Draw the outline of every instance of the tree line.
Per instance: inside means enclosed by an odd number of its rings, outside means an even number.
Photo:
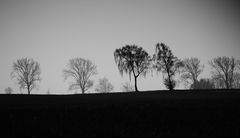
[[[178,82],[176,80],[178,75],[188,89],[228,89],[240,88],[240,60],[230,57],[223,56],[214,58],[208,62],[212,69],[210,78],[205,78],[199,79],[199,75],[203,72],[204,68],[199,59],[195,57],[180,59],[175,56],[169,46],[163,43],[157,43],[155,47],[155,52],[151,57],[142,47],[135,45],[126,45],[115,50],[114,53],[115,64],[117,65],[120,75],[126,74],[129,75],[129,79],[134,78],[134,87],[127,83],[123,84],[122,89],[125,91],[134,91],[138,92],[137,82],[139,75],[144,77],[150,72],[162,73],[163,83],[168,90],[173,91]],[[63,71],[64,79],[72,78],[73,82],[69,86],[69,90],[80,89],[83,94],[92,87],[94,83],[92,77],[97,74],[97,67],[92,61],[82,58],[74,58],[69,60],[68,65]],[[38,62],[28,58],[22,58],[14,62],[11,74],[11,77],[16,79],[20,89],[26,89],[29,95],[37,85],[37,83],[41,81],[40,74],[41,74],[40,65]],[[109,82],[107,78],[101,78],[95,90],[98,92],[110,92],[114,90],[113,85]],[[13,90],[9,87],[4,90],[9,94]]]

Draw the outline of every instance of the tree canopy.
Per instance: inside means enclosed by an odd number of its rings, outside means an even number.
[[[129,74],[130,79],[131,81],[131,75],[133,74],[135,81],[135,91],[138,91],[137,84],[137,78],[141,75],[145,76],[148,71],[150,64],[151,58],[145,50],[144,51],[142,47],[139,47],[135,45],[127,45],[115,50],[114,55],[115,63],[117,64],[120,74],[123,75],[123,73]]]
[[[13,64],[13,70],[11,74],[12,77],[17,79],[19,86],[20,84],[20,89],[27,89],[29,95],[32,90],[33,89],[37,87],[36,83],[40,81],[40,72],[41,74],[40,68],[40,64],[32,59],[24,58],[20,58],[22,59],[19,59],[15,62]]]
[[[70,77],[74,79],[74,82],[70,85],[69,89],[72,90],[72,89],[76,89],[80,88],[83,94],[91,87],[93,86],[93,82],[91,79],[92,76],[97,74],[97,72],[96,65],[94,64],[89,60],[82,58],[74,58],[69,60],[68,68],[63,70],[63,72],[65,79],[69,78]]]
[[[224,82],[224,83],[221,87],[228,89],[229,89],[233,88],[234,76],[234,74],[238,71],[238,67],[240,63],[239,60],[236,59],[232,57],[231,58],[229,57],[224,56],[222,57],[217,57],[213,59],[209,62],[210,66],[214,69],[212,72],[212,78],[214,78],[216,80]]]
[[[195,86],[194,84],[198,82],[198,77],[203,71],[204,66],[200,64],[200,60],[198,58],[194,57],[195,58],[187,58],[182,61],[183,63],[183,67],[181,72],[182,74],[181,73],[181,78],[185,81],[187,85]]]
[[[170,49],[166,44],[162,43],[157,43],[156,46],[155,50],[155,54],[153,55],[154,67],[158,72],[163,72],[164,75],[167,74],[167,77],[164,76],[164,84],[169,90],[173,90],[176,85],[176,80],[175,82],[174,77],[179,68],[183,66],[183,63],[176,57],[175,57]]]

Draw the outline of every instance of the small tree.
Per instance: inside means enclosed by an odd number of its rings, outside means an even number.
[[[224,83],[224,88],[229,89],[233,88],[234,76],[234,74],[238,71],[239,61],[232,57],[232,58],[227,57],[223,56],[224,57],[219,57],[215,58],[209,62],[209,63],[214,70],[211,75],[218,79],[221,79]]]
[[[80,88],[82,92],[83,95],[89,88],[93,86],[93,81],[90,79],[92,76],[97,74],[97,70],[95,65],[89,60],[82,58],[74,58],[69,60],[68,68],[63,70],[64,78],[66,79],[70,77],[74,79],[74,82],[70,85],[69,89],[72,90],[72,89],[76,89]]]
[[[8,94],[12,94],[13,90],[11,87],[7,87],[5,90],[5,93]]]
[[[49,88],[46,92],[47,95],[50,95],[51,93]]]
[[[114,86],[110,83],[108,79],[104,77],[105,78],[99,79],[99,84],[97,85],[95,90],[98,92],[103,93],[112,92],[114,90]]]
[[[167,77],[164,77],[164,84],[169,90],[173,90],[176,85],[176,80],[175,82],[174,77],[176,73],[179,69],[179,68],[183,66],[183,63],[179,61],[177,57],[175,57],[169,47],[163,43],[159,44],[159,42],[156,46],[155,53],[153,56],[153,60],[155,64],[154,63],[154,67],[158,72],[161,71],[165,74],[167,74]]]
[[[225,84],[224,80],[223,80],[221,75],[219,75],[212,73],[211,79],[213,83],[215,88],[220,89],[221,89],[225,88]]]
[[[197,58],[187,58],[183,60],[183,65],[181,78],[185,81],[186,84],[190,84],[191,86],[195,86],[194,84],[198,82],[198,76],[202,73],[204,66],[200,64],[200,60]]]
[[[131,75],[133,74],[135,82],[135,91],[138,92],[137,83],[137,78],[141,75],[146,76],[146,74],[149,68],[151,59],[147,52],[140,47],[139,47],[135,45],[127,45],[123,47],[115,50],[114,55],[116,65],[117,64],[120,74],[123,75],[123,73],[128,73],[131,81]]]
[[[193,89],[214,89],[215,87],[214,88],[214,83],[213,83],[208,79],[200,79],[200,81],[196,81],[195,83],[191,84],[190,88]]]
[[[130,92],[134,91],[134,87],[128,82],[127,82],[123,84],[121,89],[122,89],[123,92]]]
[[[40,77],[40,67],[39,63],[33,60],[34,59],[22,58],[13,63],[13,70],[11,74],[12,78],[16,78],[18,82],[19,86],[20,84],[20,89],[27,89],[28,93],[29,95],[32,90],[32,89],[36,88],[36,83],[41,80]]]

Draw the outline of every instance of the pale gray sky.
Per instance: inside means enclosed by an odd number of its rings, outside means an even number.
[[[69,81],[64,81],[62,71],[66,66],[70,58],[81,57],[92,60],[97,66],[98,74],[94,79],[97,84],[98,78],[107,77],[113,83],[116,91],[120,91],[121,84],[129,79],[127,76],[121,77],[115,64],[113,54],[114,50],[128,44],[136,44],[143,47],[151,56],[154,51],[156,43],[163,42],[170,46],[174,54],[180,58],[193,57],[198,57],[202,62],[206,66],[202,77],[209,77],[210,69],[207,64],[210,59],[217,56],[233,56],[240,59],[240,13],[240,8],[239,3],[229,0],[124,0],[22,0],[0,0],[0,66],[0,91],[3,92],[6,87],[12,87],[15,92],[20,92],[15,80],[11,80],[10,77],[13,62],[22,57],[32,58],[40,63],[42,72],[41,76],[42,80],[38,90],[34,90],[32,93],[41,93],[45,94],[48,89],[53,93],[63,94],[72,92],[68,90]],[[139,90],[166,89],[162,84],[162,75],[152,77],[150,73],[146,79],[139,78]],[[94,91],[93,87],[90,91]]]

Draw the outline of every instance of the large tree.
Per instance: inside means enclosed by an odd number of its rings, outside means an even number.
[[[117,64],[120,74],[123,75],[123,73],[128,73],[131,81],[131,75],[135,76],[134,77],[135,83],[135,89],[136,93],[138,91],[137,84],[137,78],[141,75],[146,76],[146,74],[149,68],[151,59],[147,52],[141,47],[139,47],[135,45],[127,45],[115,50],[114,55],[116,65]]]
[[[239,62],[240,61],[232,57],[230,58],[231,57],[222,56],[224,57],[219,57],[212,59],[209,63],[214,70],[212,73],[213,78],[219,79],[224,82],[224,88],[229,89],[233,88],[234,76],[234,75],[238,70]]]
[[[154,66],[155,69],[160,72],[163,72],[164,78],[164,84],[169,90],[173,90],[176,85],[176,80],[175,82],[174,77],[176,73],[179,69],[179,68],[183,66],[182,62],[180,62],[178,58],[174,56],[172,52],[168,46],[163,43],[158,44],[160,43],[156,44],[155,53],[153,56]],[[165,77],[165,74],[167,74],[167,77]]]
[[[82,92],[83,95],[89,88],[93,86],[93,82],[91,79],[92,76],[97,74],[97,72],[96,65],[94,64],[89,60],[82,58],[74,58],[69,60],[68,68],[63,70],[63,72],[65,79],[69,78],[70,77],[74,79],[74,82],[71,84],[70,85],[69,89],[72,90],[72,89],[76,89],[80,88]]]
[[[27,89],[29,95],[32,90],[33,89],[37,87],[36,83],[40,81],[40,72],[41,74],[40,68],[40,64],[32,59],[24,58],[20,58],[22,59],[19,59],[15,62],[13,64],[13,70],[11,74],[12,78],[16,78],[18,82],[19,86],[20,84],[20,89]]]
[[[108,79],[104,77],[104,78],[99,79],[99,84],[97,85],[95,90],[97,91],[95,92],[105,93],[112,92],[114,90],[114,86],[110,83]]]
[[[198,81],[198,77],[203,71],[204,66],[200,64],[200,60],[197,58],[187,58],[182,61],[184,66],[183,66],[182,70],[181,74],[182,73],[181,77],[187,85],[191,85],[191,86],[193,90],[195,85]]]

